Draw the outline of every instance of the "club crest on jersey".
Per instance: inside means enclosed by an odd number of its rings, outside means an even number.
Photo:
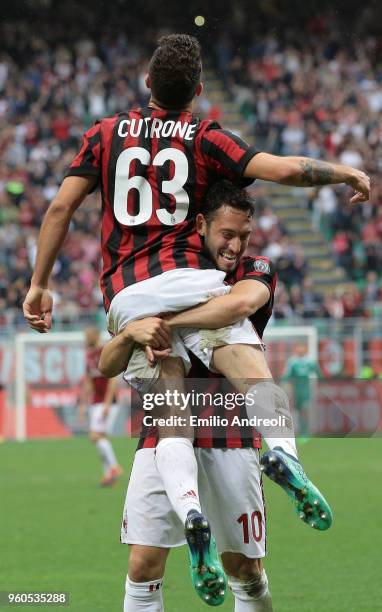
[[[256,261],[255,259],[253,266],[255,271],[266,274],[270,274],[270,268],[269,263],[263,260],[259,259],[257,259]]]

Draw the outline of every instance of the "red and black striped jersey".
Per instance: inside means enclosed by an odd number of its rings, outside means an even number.
[[[225,178],[245,185],[253,181],[241,178],[246,166],[257,151],[240,138],[208,120],[201,121],[189,112],[159,111],[148,107],[118,114],[98,122],[84,134],[81,150],[70,166],[67,175],[97,176],[102,198],[102,227],[101,236],[103,264],[101,283],[106,310],[115,295],[125,287],[174,268],[213,268],[212,264],[203,252],[200,238],[195,229],[195,216],[201,208],[206,191],[214,180]]]
[[[239,281],[252,279],[263,283],[269,288],[270,294],[270,298],[268,302],[249,318],[261,339],[265,328],[271,316],[274,302],[274,296],[277,280],[277,276],[275,266],[267,257],[261,256],[252,257],[246,256],[241,259],[239,265],[233,273],[226,276],[225,281],[227,284],[232,285]]]
[[[258,432],[249,425],[238,426],[236,416],[241,423],[247,416],[245,405],[237,405],[228,410],[220,405],[207,405],[197,409],[193,407],[192,412],[197,415],[200,426],[194,428],[194,446],[206,448],[242,448],[246,447],[261,448],[261,437]],[[226,282],[232,285],[243,280],[253,279],[264,283],[269,289],[270,294],[268,302],[249,318],[261,339],[272,312],[277,278],[274,265],[268,258],[261,256],[256,257],[244,257],[235,271],[225,277]],[[198,358],[190,354],[192,366],[187,377],[189,384],[186,390],[196,389],[206,396],[216,397],[222,394],[235,393],[235,389],[220,375],[212,373]],[[156,428],[143,428],[137,449],[155,447],[158,439]],[[202,385],[197,381],[202,380]]]
[[[85,357],[86,361],[85,367],[86,369],[86,375],[90,378],[92,385],[92,394],[91,403],[95,404],[104,402],[109,379],[102,375],[98,368],[99,359],[102,351],[102,347],[96,347],[94,348],[87,348]]]

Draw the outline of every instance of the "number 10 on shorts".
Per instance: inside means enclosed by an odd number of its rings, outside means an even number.
[[[262,515],[260,511],[253,511],[250,517],[248,513],[242,514],[237,520],[238,523],[242,525],[243,533],[243,540],[245,544],[249,544],[250,536],[252,537],[255,542],[260,542],[262,538],[263,534],[263,524]]]

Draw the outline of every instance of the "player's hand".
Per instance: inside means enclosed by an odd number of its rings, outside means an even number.
[[[352,168],[352,172],[350,177],[346,182],[353,188],[355,192],[351,199],[350,198],[350,203],[364,202],[368,200],[370,196],[370,177],[365,173],[363,171]]]
[[[153,349],[149,346],[146,346],[145,349],[146,357],[150,366],[154,367],[156,363],[161,360],[166,358],[171,352],[171,348],[161,350],[157,349]]]
[[[41,333],[45,333],[52,327],[52,318],[53,298],[51,292],[46,288],[42,288],[32,284],[27,294],[23,306],[23,311],[24,317],[31,328],[36,330]]]
[[[149,317],[131,322],[130,321],[123,331],[126,338],[134,340],[136,343],[156,349],[162,350],[171,348],[171,332],[167,323],[158,317]]]

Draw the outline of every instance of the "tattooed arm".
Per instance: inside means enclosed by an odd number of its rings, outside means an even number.
[[[370,179],[364,172],[346,165],[335,164],[304,157],[276,156],[265,153],[257,153],[249,162],[244,172],[244,176],[266,180],[288,185],[305,187],[341,183],[345,183],[353,187],[355,192],[350,202],[362,202],[368,200],[370,192]]]

